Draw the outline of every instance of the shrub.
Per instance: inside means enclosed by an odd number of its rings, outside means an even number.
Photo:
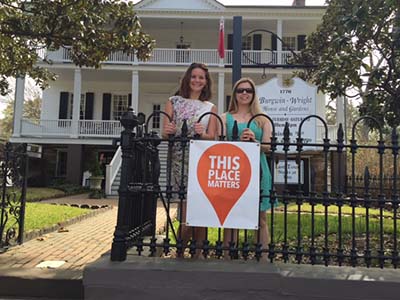
[[[80,193],[87,192],[87,188],[82,186],[68,183],[63,183],[65,184],[62,184],[55,186],[54,187],[63,191],[67,194],[66,195],[78,194]]]
[[[92,176],[98,176],[96,177],[104,176],[103,171],[100,164],[98,157],[98,153],[95,151],[90,158],[88,165],[88,169],[90,172]]]

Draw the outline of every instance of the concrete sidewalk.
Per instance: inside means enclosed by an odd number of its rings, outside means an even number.
[[[110,251],[118,213],[117,199],[88,199],[86,195],[73,196],[42,201],[46,203],[86,204],[90,206],[95,205],[99,206],[110,205],[111,209],[106,209],[93,216],[66,227],[59,231],[53,232],[11,248],[0,256],[0,296],[9,295],[4,293],[4,288],[13,290],[12,284],[17,285],[13,288],[18,292],[18,285],[23,284],[19,281],[24,281],[26,286],[26,280],[39,282],[51,279],[64,281],[63,290],[69,289],[66,293],[67,298],[81,298],[83,290],[81,281],[84,267]],[[166,218],[164,207],[159,202],[157,210],[157,231],[162,231]],[[48,295],[16,294],[11,296],[35,296],[56,297],[51,290]],[[70,289],[75,289],[75,294]]]

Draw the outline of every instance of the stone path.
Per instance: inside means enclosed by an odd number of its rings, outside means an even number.
[[[81,271],[86,265],[94,261],[111,249],[112,240],[117,218],[118,207],[116,199],[103,199],[99,200],[87,199],[87,195],[79,195],[77,196],[48,200],[44,202],[57,203],[101,205],[107,204],[113,207],[96,215],[69,226],[59,232],[53,232],[11,248],[0,256],[0,275],[4,270],[17,269],[28,269],[37,268],[38,264],[43,262],[56,261],[62,265],[56,266],[57,270],[77,270]],[[161,231],[164,226],[166,218],[163,206],[159,202],[157,210],[157,232]]]
[[[43,261],[65,261],[65,263],[57,268],[62,269],[82,269],[87,264],[95,260],[110,249],[117,216],[117,208],[115,208],[100,213],[95,216],[74,224],[65,228],[65,232],[53,232],[10,249],[5,253],[0,256],[0,268],[33,268]]]

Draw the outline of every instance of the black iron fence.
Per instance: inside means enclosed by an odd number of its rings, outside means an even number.
[[[343,129],[339,126],[336,141],[328,140],[328,127],[324,120],[314,115],[306,117],[300,124],[295,143],[290,140],[289,123],[285,126],[282,139],[278,140],[272,120],[266,115],[254,116],[268,119],[273,129],[271,142],[261,144],[269,146],[268,161],[272,177],[270,196],[271,209],[267,214],[269,237],[267,245],[261,244],[259,231],[245,230],[232,231],[223,241],[223,229],[207,228],[204,236],[196,236],[197,232],[193,227],[189,241],[184,240],[179,225],[182,221],[182,214],[172,215],[174,204],[182,211],[187,190],[184,179],[176,186],[171,181],[171,152],[174,145],[179,145],[182,153],[181,161],[182,167],[186,164],[189,141],[196,138],[187,135],[187,128],[183,124],[181,136],[163,140],[156,134],[147,132],[147,127],[138,121],[131,110],[121,120],[124,130],[121,135],[122,167],[117,225],[112,246],[111,260],[125,261],[128,250],[140,254],[146,251],[153,255],[190,257],[197,257],[199,253],[205,258],[253,259],[311,264],[392,267],[397,268],[399,263],[398,224],[399,191],[398,182],[398,136],[396,130],[392,130],[391,143],[385,144],[381,130],[378,145],[359,145],[354,137],[357,124],[365,119],[376,122],[372,117],[362,117],[354,123],[351,142],[345,144]],[[368,179],[361,184],[356,180],[355,156],[364,149],[372,149],[378,153],[379,169],[377,190],[373,194]],[[305,143],[301,135],[303,123],[315,117],[326,128],[322,142]],[[159,186],[160,166],[157,146],[162,142],[168,144],[166,184]],[[156,201],[161,202],[167,216],[164,233],[161,238],[155,231]],[[384,184],[383,156],[390,154],[392,165],[391,184],[388,190]],[[297,165],[299,175],[294,182],[289,179],[289,161]],[[279,165],[283,168],[283,176],[278,180],[277,169]],[[236,126],[233,127],[233,140],[238,139]],[[346,181],[346,169],[351,179]],[[345,163],[350,155],[350,165]],[[219,140],[227,140],[221,134]],[[147,119],[148,124],[154,114]]]
[[[25,210],[27,179],[27,172],[28,164],[26,144],[14,145],[8,142],[0,153],[0,213],[0,252],[4,251],[9,247],[17,243],[21,244],[23,240]]]
[[[380,186],[382,181],[384,194],[390,198],[392,193],[394,189],[394,181],[396,181],[396,186],[400,186],[400,177],[394,178],[392,174],[387,174],[385,169],[385,174],[383,174],[382,178],[376,174],[371,174],[368,167],[365,167],[364,172],[361,174],[353,176],[354,178],[350,175],[346,175],[346,188],[345,186],[346,193],[350,193],[352,186],[352,182],[356,183],[355,184],[355,189],[357,194],[362,194],[367,187],[370,193],[376,197],[378,196],[381,188]]]

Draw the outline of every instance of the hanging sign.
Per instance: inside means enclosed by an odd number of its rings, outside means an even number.
[[[225,142],[192,140],[190,144],[187,201],[187,225],[194,226],[247,229],[258,229],[259,204],[259,184],[260,144],[245,142]]]
[[[293,84],[290,86],[282,86],[277,77],[272,79],[257,87],[257,94],[259,97],[260,105],[264,113],[271,117],[274,123],[278,142],[282,142],[285,123],[289,123],[290,137],[291,143],[295,143],[298,136],[299,126],[302,120],[308,116],[316,114],[316,101],[317,87],[306,82],[299,78],[292,78]],[[301,134],[304,143],[316,143],[316,118],[310,118],[303,123]],[[315,147],[306,146],[302,150],[315,150]],[[295,152],[297,146],[290,146],[290,152]],[[278,146],[278,151],[282,151],[282,146]]]
[[[300,184],[304,184],[304,162],[305,161],[301,160],[300,165],[300,174],[299,171],[299,166],[296,161],[297,160],[287,160],[287,166],[286,168],[285,161],[286,160],[279,160],[279,161],[275,163],[274,174],[274,183],[277,184],[284,184],[285,182],[285,175],[286,177],[286,183],[289,184],[298,184],[299,182],[299,175],[300,177]]]

